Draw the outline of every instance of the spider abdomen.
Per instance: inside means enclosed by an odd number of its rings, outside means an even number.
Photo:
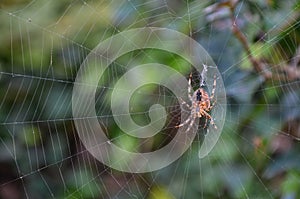
[[[208,94],[203,88],[199,88],[199,89],[195,91],[194,96],[195,101],[198,107],[203,110],[207,110],[210,106],[211,102],[210,104],[210,98]]]

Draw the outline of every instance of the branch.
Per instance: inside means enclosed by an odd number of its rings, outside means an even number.
[[[262,60],[255,58],[252,53],[250,47],[249,42],[246,37],[243,33],[238,26],[236,22],[236,17],[234,14],[238,0],[229,0],[214,4],[205,9],[205,12],[208,13],[216,12],[220,10],[225,8],[229,9],[230,16],[232,27],[232,31],[234,35],[239,41],[247,54],[247,56],[253,67],[256,72],[261,75],[267,80],[269,79],[276,80],[289,81],[300,80],[300,68],[297,67],[300,61],[300,45],[298,48],[294,56],[291,60],[291,63],[284,65],[280,71],[275,71],[271,72],[267,64]],[[295,21],[294,15],[291,20]],[[299,14],[296,16],[300,16]]]
[[[268,69],[261,61],[256,59],[253,55],[252,53],[246,37],[245,36],[238,27],[233,16],[232,17],[232,30],[237,39],[239,40],[247,54],[247,56],[254,68],[258,73],[263,75],[266,79],[268,79],[272,78],[272,74]]]
[[[261,61],[256,59],[253,55],[251,51],[249,43],[246,37],[239,28],[236,22],[236,18],[234,15],[234,11],[237,4],[235,3],[236,4],[231,4],[229,8],[230,8],[232,27],[232,31],[236,38],[239,40],[247,54],[247,56],[249,60],[253,66],[256,71],[257,72],[265,77],[265,79],[269,79],[272,78],[272,74],[268,69]]]

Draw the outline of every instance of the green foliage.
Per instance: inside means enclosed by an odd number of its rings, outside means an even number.
[[[166,189],[162,186],[156,186],[152,188],[150,194],[149,199],[176,199],[171,195],[173,194],[169,193],[167,189]]]
[[[290,196],[296,196],[300,194],[299,190],[300,190],[300,172],[298,171],[291,170],[287,175],[282,185],[283,198],[284,197],[288,198]]]

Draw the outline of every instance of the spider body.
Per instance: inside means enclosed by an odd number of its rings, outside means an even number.
[[[206,109],[211,106],[210,99],[210,98],[208,94],[203,88],[200,88],[196,90],[193,95],[193,100],[194,102],[192,103],[195,103],[194,106],[198,106],[199,110],[197,111],[204,110],[210,111]]]
[[[217,129],[217,127],[214,122],[213,119],[209,113],[214,106],[215,102],[214,96],[216,87],[216,76],[214,76],[214,80],[213,87],[211,95],[203,88],[203,86],[199,88],[192,94],[192,87],[191,83],[192,79],[192,74],[190,74],[189,81],[188,92],[188,96],[191,103],[191,105],[190,105],[186,102],[184,100],[180,99],[182,105],[185,105],[190,111],[190,116],[184,122],[179,125],[175,126],[177,128],[181,127],[187,124],[189,124],[189,125],[186,131],[189,131],[190,129],[193,125],[196,119],[199,118],[205,117],[205,123],[203,128],[207,127],[208,120],[210,120],[210,123],[215,127],[213,128]]]

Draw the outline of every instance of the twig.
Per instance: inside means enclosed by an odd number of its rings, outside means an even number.
[[[267,79],[268,79],[272,78],[272,74],[267,68],[267,67],[254,57],[251,51],[248,41],[246,37],[239,28],[236,22],[236,19],[234,15],[234,12],[236,4],[229,6],[231,12],[232,30],[233,33],[240,42],[242,45],[247,54],[247,56],[249,60],[253,66],[256,71],[261,74]]]
[[[216,12],[221,9],[228,8],[231,22],[232,26],[232,31],[234,35],[239,41],[246,52],[247,53],[247,57],[251,63],[255,71],[259,74],[263,76],[266,80],[270,79],[272,80],[285,81],[289,81],[300,80],[300,69],[297,64],[300,64],[300,45],[297,49],[295,54],[291,60],[290,64],[286,64],[278,71],[270,71],[267,63],[262,59],[258,59],[254,57],[252,51],[251,51],[249,42],[246,37],[243,33],[238,26],[236,22],[236,17],[234,13],[239,0],[228,0],[220,3],[216,3],[210,6],[205,9],[206,14],[213,13],[211,12]],[[289,22],[295,22],[300,16],[300,14],[298,13],[289,18]],[[290,23],[284,23],[286,24],[290,25]]]

